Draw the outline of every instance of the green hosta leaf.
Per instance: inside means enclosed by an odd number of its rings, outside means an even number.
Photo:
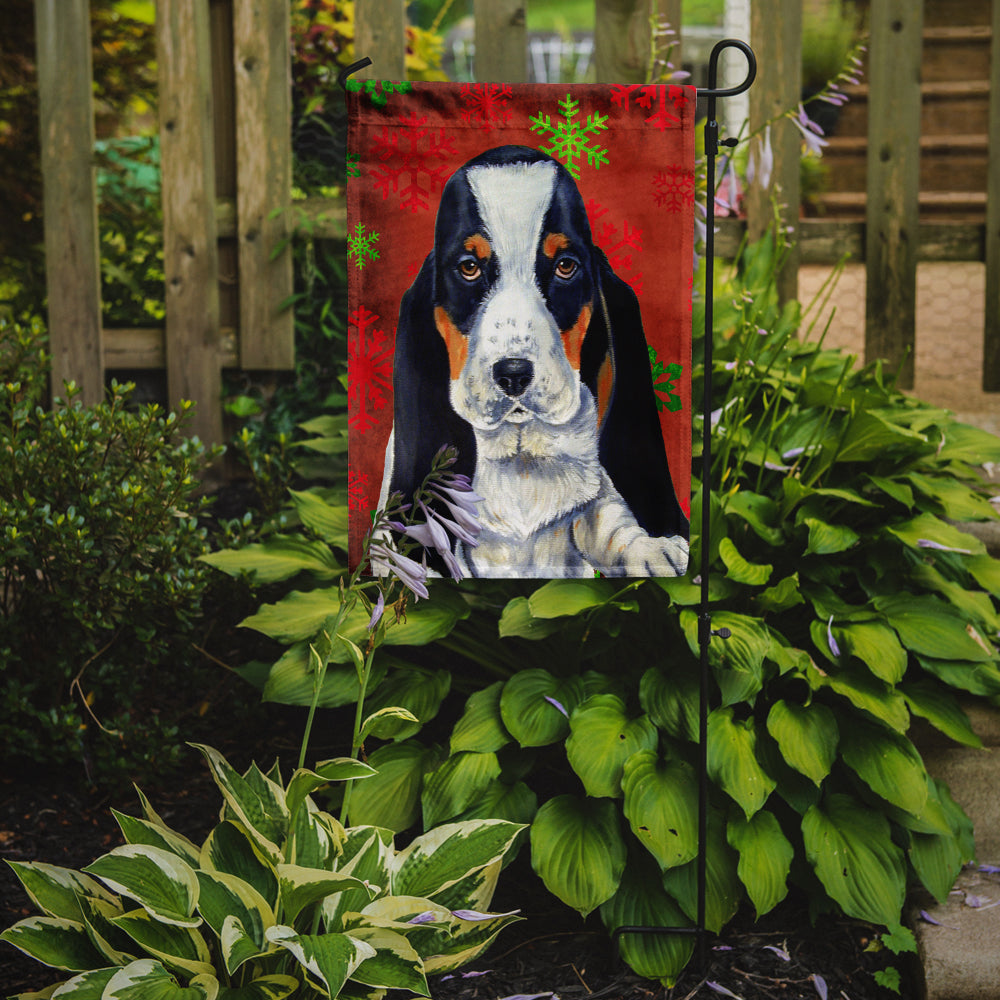
[[[499,623],[499,633],[500,638],[515,637],[538,640],[542,639],[563,629],[563,624],[557,620],[536,618],[532,615],[527,597],[516,597],[509,601],[502,612]]]
[[[848,700],[856,707],[868,712],[899,732],[905,732],[909,724],[909,714],[902,696],[899,692],[871,675],[869,671],[848,667],[840,668],[836,672],[825,675],[814,667],[807,672],[807,678],[814,689],[825,687]]]
[[[529,610],[534,618],[547,619],[576,615],[595,607],[599,607],[607,603],[614,595],[618,588],[612,581],[601,579],[566,579],[550,581],[539,588],[528,598]]]
[[[326,542],[337,545],[344,550],[347,546],[347,541],[349,510],[348,506],[329,504],[318,492],[289,490],[289,494],[296,512],[304,525]]]
[[[293,922],[304,908],[329,896],[350,889],[368,890],[361,880],[341,872],[327,871],[280,863],[277,867],[281,897],[283,917]]]
[[[351,936],[372,946],[376,952],[374,956],[365,960],[351,975],[352,980],[369,986],[387,989],[403,989],[422,996],[430,996],[421,957],[403,935],[385,928],[360,926],[351,930]]]
[[[860,622],[833,627],[833,633],[842,651],[856,657],[866,664],[873,675],[891,685],[897,684],[906,672],[907,654],[893,630],[877,622]]]
[[[995,597],[1000,597],[1000,560],[988,555],[981,555],[964,560],[964,565],[979,585]]]
[[[923,669],[949,686],[977,695],[988,696],[1000,695],[1000,670],[995,664],[986,662],[978,663],[967,661],[956,661],[940,660],[930,657],[918,656],[917,660]]]
[[[616,798],[621,796],[622,771],[626,760],[638,750],[654,750],[658,741],[658,731],[647,715],[631,720],[626,715],[624,702],[615,695],[593,695],[575,709],[570,720],[571,733],[566,742],[566,754],[570,765],[581,780],[588,796]]]
[[[968,619],[981,627],[988,634],[996,635],[1000,630],[1000,618],[991,595],[982,591],[970,589],[966,584],[961,584],[947,578],[927,561],[913,568],[911,575],[915,590],[922,589],[936,593]]]
[[[463,715],[454,726],[450,743],[451,752],[470,751],[483,753],[494,752],[509,743],[512,738],[503,725],[500,709],[500,697],[503,687],[503,681],[498,681],[468,697]]]
[[[713,709],[708,718],[708,773],[712,780],[738,803],[748,818],[761,808],[776,784],[758,763],[756,752],[757,737],[753,718],[738,722],[733,717],[733,708]]]
[[[490,783],[472,804],[456,818],[462,820],[496,818],[515,823],[527,825],[531,823],[537,811],[538,806],[536,794],[523,782],[508,784],[501,780],[497,780]]]
[[[729,629],[732,634],[727,638],[714,636],[709,644],[708,657],[723,695],[724,704],[729,705],[744,701],[751,701],[763,685],[763,665],[771,646],[770,634],[762,622],[749,616],[728,612],[715,612],[712,616],[712,630]],[[698,633],[698,616],[692,611],[683,611],[679,618],[693,656],[700,656]]]
[[[311,664],[309,642],[300,642],[290,646],[271,667],[263,684],[262,700],[281,704],[308,706],[312,704],[315,694],[316,675]],[[323,677],[316,707],[335,708],[356,702],[359,694],[359,681],[354,667],[329,664]],[[385,676],[387,657],[376,657],[369,682],[369,687],[377,686]]]
[[[149,915],[145,910],[138,909],[113,918],[112,923],[123,931],[146,951],[172,969],[182,970],[186,975],[205,975],[212,974],[211,956],[204,938],[198,931],[191,928],[162,923]]]
[[[196,927],[202,921],[195,913],[199,892],[198,880],[191,866],[171,852],[144,844],[116,847],[83,870],[100,878],[111,890],[136,901],[154,918],[164,923],[184,927]]]
[[[768,715],[767,728],[780,747],[782,756],[789,765],[808,777],[818,786],[830,772],[836,756],[839,734],[835,717],[829,708],[817,702],[804,706],[778,699],[773,705]]]
[[[994,520],[997,515],[989,501],[968,486],[952,477],[944,476],[927,476],[917,473],[909,473],[906,478],[922,494],[940,506],[943,516],[952,521]]]
[[[836,457],[837,462],[863,462],[878,458],[890,448],[926,444],[926,438],[920,434],[893,423],[869,410],[863,410],[854,417],[842,441]]]
[[[175,978],[157,960],[143,959],[134,962],[119,971],[108,981],[101,1000],[216,1000],[219,994],[219,983],[210,973],[197,976],[185,987],[180,986]]]
[[[923,549],[922,542],[930,542],[935,545],[975,555],[985,554],[985,546],[983,542],[969,534],[928,513],[922,513],[916,517],[904,522],[888,526],[886,530],[910,547],[916,549]]]
[[[622,838],[615,804],[605,799],[580,799],[566,794],[549,799],[541,806],[531,828],[531,864],[550,892],[585,916],[611,897],[618,889],[626,862],[626,847]]]
[[[223,821],[211,832],[202,847],[199,868],[209,872],[219,872],[232,875],[249,884],[273,907],[277,904],[277,877],[272,864],[259,849],[243,825],[230,821]]]
[[[198,558],[231,576],[249,575],[255,584],[267,584],[285,580],[303,572],[308,573],[321,580],[331,579],[345,572],[345,568],[340,565],[327,544],[295,536],[272,535],[264,543],[252,543],[237,549],[212,552]]]
[[[889,823],[881,813],[863,805],[848,795],[832,794],[822,803],[810,808],[803,819],[802,828],[807,858],[828,893],[848,916],[888,926],[899,923],[905,892],[905,866],[901,850],[892,842]]]
[[[400,832],[413,825],[420,816],[420,797],[425,773],[437,765],[439,758],[436,751],[425,747],[415,741],[406,741],[381,747],[369,756],[369,762],[377,772],[375,776],[360,783],[352,789],[350,804],[350,818],[352,825],[370,825]]]
[[[719,554],[727,569],[727,576],[738,583],[750,586],[762,586],[767,583],[773,571],[773,564],[756,564],[748,562],[740,553],[730,538],[724,536],[719,543]]]
[[[0,940],[7,942],[47,966],[68,971],[81,971],[102,966],[106,963],[100,953],[96,951],[83,924],[69,919],[53,917],[35,916],[20,921],[0,933]]]
[[[522,746],[544,746],[563,739],[569,731],[569,716],[584,697],[582,681],[577,676],[561,680],[543,669],[529,669],[517,673],[505,683],[500,700],[501,715],[504,726]]]
[[[788,894],[787,880],[795,850],[783,833],[775,815],[762,809],[749,820],[739,816],[730,821],[727,828],[727,841],[739,854],[737,872],[755,908],[758,919],[779,903]]]
[[[763,612],[778,613],[804,603],[805,599],[800,590],[799,576],[797,572],[782,579],[775,585],[766,589],[754,598],[757,606]]]
[[[845,762],[878,795],[907,812],[919,815],[927,799],[927,775],[920,756],[909,739],[901,734],[879,727],[855,718],[851,720],[849,737],[841,741],[840,752]]]
[[[958,461],[977,466],[985,462],[1000,462],[1000,448],[996,435],[983,429],[950,420],[943,435],[944,439],[936,458],[941,462]]]
[[[737,855],[727,844],[725,823],[721,814],[713,810],[708,817],[706,853],[706,893],[705,926],[714,933],[719,933],[724,925],[732,918],[744,896],[744,890],[737,873]],[[698,900],[698,859],[684,865],[670,869],[663,873],[662,879],[665,889],[679,904],[686,915],[692,920],[697,920]]]
[[[624,795],[623,811],[636,837],[656,860],[662,870],[686,863],[696,856],[698,851],[697,782],[690,766],[678,760],[660,760],[653,750],[645,750],[634,754],[625,763],[622,784]]]
[[[88,896],[114,903],[116,899],[95,879],[74,870],[38,862],[7,861],[35,906],[48,916],[59,917],[78,922],[83,918],[79,897]]]
[[[639,704],[657,726],[676,739],[692,741],[697,741],[699,728],[699,679],[691,664],[679,663],[673,665],[669,674],[657,667],[651,667],[641,677],[639,692]]]
[[[679,927],[689,926],[690,922],[678,905],[663,889],[655,867],[640,857],[630,858],[618,889],[612,897],[600,906],[600,914],[606,928],[613,933],[618,927],[652,926]],[[694,935],[668,934],[645,934],[625,933],[619,939],[620,955],[638,975],[657,980],[670,988],[690,960],[694,947]]]
[[[299,935],[289,926],[278,925],[267,930],[267,937],[270,942],[289,951],[314,981],[318,982],[332,996],[338,996],[341,989],[363,961],[375,957],[377,951],[370,945],[347,934],[337,933],[318,935]]]
[[[897,632],[904,646],[918,654],[943,660],[968,660],[976,663],[996,659],[996,652],[966,619],[950,607],[937,599],[929,596],[894,595],[875,597],[875,607],[884,614],[889,623]]]
[[[199,911],[211,928],[225,945],[227,935],[231,940],[235,933],[231,928],[225,936],[224,929],[228,919],[239,923],[237,938],[240,942],[248,938],[251,946],[250,954],[238,954],[233,947],[224,948],[227,970],[232,975],[242,962],[266,950],[264,931],[275,923],[275,917],[270,905],[251,885],[233,876],[222,873],[199,871],[198,876],[200,886]]]
[[[450,689],[452,674],[443,670],[434,671],[411,667],[394,671],[374,691],[366,702],[366,708],[373,712],[388,708],[402,708],[411,713],[415,721],[385,719],[380,726],[379,737],[385,739],[391,738],[399,741],[415,735],[422,725],[435,717],[444,698]]]
[[[456,817],[471,805],[500,774],[501,770],[495,753],[462,752],[451,756],[436,770],[426,776],[421,799],[425,829]]]
[[[260,977],[245,985],[238,987],[225,987],[219,992],[218,1000],[284,1000],[292,995],[300,984],[299,980],[287,975],[274,974]]]
[[[830,555],[843,552],[855,545],[860,537],[854,530],[845,525],[834,525],[815,518],[808,517],[803,519],[808,529],[808,542],[805,555]]]
[[[420,835],[393,860],[392,892],[396,894],[419,896],[433,899],[454,884],[480,870],[499,862],[510,848],[522,826],[501,820],[478,820],[443,825]]]
[[[956,837],[951,834],[928,834],[915,832],[910,834],[909,859],[922,883],[938,902],[942,904],[946,902],[964,862],[963,854]]]
[[[281,855],[278,847],[287,832],[288,815],[284,792],[280,786],[266,778],[255,783],[238,774],[218,752],[205,745],[192,744],[204,754],[212,772],[214,779],[228,806],[249,832],[268,859],[275,863]]]
[[[190,865],[197,866],[200,849],[184,836],[158,823],[129,816],[112,809],[113,814],[127,842],[131,844],[143,844],[166,850],[176,855]]]
[[[913,490],[903,482],[885,477],[869,475],[865,477],[870,483],[883,492],[896,502],[908,509],[912,509],[914,502]]]
[[[370,735],[383,740],[393,739],[398,733],[403,738],[417,732],[421,726],[421,720],[409,710],[403,707],[393,706],[378,709],[365,718],[359,733],[359,738],[365,741]]]
[[[741,518],[764,542],[773,547],[779,547],[784,539],[779,508],[772,498],[746,490],[741,490],[726,498],[726,515]]]
[[[925,719],[950,738],[963,745],[976,748],[983,746],[982,741],[973,729],[969,718],[951,691],[930,680],[907,682],[900,687],[907,704],[913,714]]]

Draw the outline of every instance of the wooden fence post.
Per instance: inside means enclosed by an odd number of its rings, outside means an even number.
[[[52,357],[51,387],[54,395],[63,395],[63,381],[75,381],[81,390],[80,399],[87,406],[101,402],[105,391],[101,329],[100,275],[92,93],[93,89],[89,0],[35,0],[42,167],[44,184],[44,220],[50,350]]]
[[[760,70],[754,85],[749,91],[750,131],[754,132],[770,120],[797,106],[801,99],[801,64],[802,6],[799,0],[762,0],[751,7],[751,40]],[[779,118],[771,127],[774,167],[766,190],[756,178],[747,195],[748,236],[752,241],[762,237],[774,219],[773,201],[778,201],[780,226],[792,229],[793,244],[777,277],[779,300],[786,301],[796,298],[798,293],[798,272],[801,254],[799,241],[801,133],[788,118]]]
[[[993,0],[992,11],[991,73],[990,90],[986,229],[985,252],[986,267],[985,318],[983,366],[983,390],[990,392],[1000,391],[1000,0]]]
[[[358,59],[368,55],[373,64],[354,74],[359,79],[379,79],[402,80],[406,78],[405,61],[405,47],[406,5],[405,0],[355,0],[355,54]]]
[[[237,228],[239,255],[239,350],[242,369],[294,369],[294,316],[290,308],[281,306],[294,291],[289,216],[292,165],[291,138],[290,6],[287,0],[240,0],[233,7],[235,84],[236,88]],[[273,251],[283,240],[287,245],[276,257]]]
[[[649,19],[651,12],[651,0],[595,0],[595,24],[594,57],[597,83],[643,83],[647,77],[650,47]]]
[[[869,89],[866,236],[866,311],[865,360],[884,359],[900,371],[900,388],[913,387],[916,307],[916,268],[918,248],[922,30],[923,26],[923,0],[872,0],[870,14]]]
[[[191,430],[207,443],[220,443],[223,438],[220,383],[218,262],[209,19],[208,0],[158,0],[156,26],[159,85],[164,254],[166,285],[166,348],[168,399],[172,405],[184,398],[198,403]]]
[[[474,71],[476,80],[480,82],[518,83],[527,81],[527,39],[524,0],[474,0],[475,39],[475,54]]]

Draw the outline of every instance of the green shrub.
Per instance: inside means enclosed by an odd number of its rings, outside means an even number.
[[[451,824],[397,849],[389,830],[360,826],[346,829],[310,797],[328,783],[369,779],[373,769],[352,758],[339,758],[296,770],[285,786],[276,766],[265,774],[255,765],[241,775],[215,750],[201,746],[225,804],[220,820],[201,846],[166,826],[142,795],[143,819],[115,813],[126,842],[79,872],[47,864],[16,862],[10,865],[42,915],[24,919],[3,932],[1,938],[52,968],[74,974],[58,991],[66,996],[213,998],[236,1000],[327,997],[377,1000],[393,988],[428,997],[427,974],[451,971],[477,957],[517,913],[487,913],[503,860],[522,828],[505,822]]]
[[[187,641],[197,622],[207,574],[196,558],[207,549],[206,532],[197,519],[205,504],[193,498],[208,455],[202,443],[185,435],[187,404],[178,416],[153,406],[129,408],[130,386],[113,384],[105,402],[83,407],[76,388],[68,384],[66,400],[43,409],[45,365],[40,326],[0,323],[0,629],[0,670],[3,674],[0,738],[6,760],[23,759],[60,764],[83,758],[89,767],[109,773],[141,758],[176,752],[176,735],[167,717],[157,712],[155,681],[165,686],[191,662]]]

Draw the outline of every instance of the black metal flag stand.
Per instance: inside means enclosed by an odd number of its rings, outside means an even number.
[[[700,654],[698,851],[697,866],[697,918],[695,927],[621,926],[612,933],[616,944],[623,934],[696,934],[698,960],[701,970],[706,968],[706,926],[708,778],[707,771],[707,725],[710,675],[709,666],[709,648],[712,637],[728,638],[729,629],[712,630],[709,607],[710,537],[711,507],[710,503],[713,318],[715,190],[716,159],[722,146],[733,147],[739,141],[735,138],[719,139],[716,100],[746,92],[755,80],[757,68],[755,54],[746,42],[726,38],[715,45],[710,56],[708,74],[709,88],[699,88],[696,95],[707,100],[707,118],[704,133],[707,174],[706,236],[705,240],[706,272],[704,332],[703,444],[702,455],[702,507],[699,628],[698,633]],[[729,47],[744,52],[749,70],[742,84],[730,88],[717,88],[718,64],[722,52]],[[347,77],[372,63],[367,56],[340,71],[337,81],[345,91]]]

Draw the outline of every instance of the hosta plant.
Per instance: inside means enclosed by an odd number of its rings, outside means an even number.
[[[200,846],[167,826],[141,794],[142,819],[115,813],[126,842],[79,872],[42,863],[12,862],[11,866],[41,913],[7,928],[0,938],[67,976],[61,984],[35,996],[87,1000],[280,1000],[285,997],[380,998],[391,988],[429,997],[427,975],[454,969],[477,956],[517,914],[487,913],[502,862],[522,827],[500,820],[446,824],[397,850],[391,831],[373,826],[346,827],[316,805],[311,795],[329,782],[369,780],[374,769],[352,758],[340,758],[297,770],[285,784],[276,767],[265,773],[255,765],[241,775],[216,750],[201,746],[224,802],[220,820]]]

